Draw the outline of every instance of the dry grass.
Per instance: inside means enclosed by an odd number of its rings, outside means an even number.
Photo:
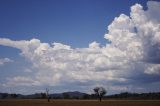
[[[35,100],[27,99],[22,99],[18,100],[16,99],[14,100],[0,100],[0,106],[160,106],[160,100],[105,100],[101,102],[100,102],[96,100],[52,100],[49,102],[46,101],[48,100],[41,100],[35,99],[37,100],[33,99]]]

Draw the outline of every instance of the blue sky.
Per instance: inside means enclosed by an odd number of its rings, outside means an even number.
[[[146,5],[146,1],[136,0],[112,1],[114,0],[73,0],[44,0],[39,1],[37,0],[17,0],[13,1],[7,0],[2,0],[0,4],[0,12],[1,16],[0,21],[1,25],[0,26],[0,36],[6,38],[4,37],[10,38],[16,40],[28,39],[37,38],[45,42],[55,42],[53,41],[59,42],[70,45],[74,47],[87,47],[89,42],[96,41],[105,44],[106,42],[103,37],[106,31],[107,27],[113,20],[116,17],[123,13],[128,15],[130,11],[130,7],[136,3],[140,3],[144,6]]]
[[[0,3],[0,68],[0,92],[7,92],[29,93],[38,92],[42,92],[46,87],[53,88],[55,92],[60,92],[70,90],[78,90],[86,92],[92,92],[91,89],[95,86],[105,85],[108,90],[115,89],[109,93],[115,93],[123,91],[133,91],[140,92],[159,91],[160,89],[157,84],[160,83],[159,75],[160,63],[159,61],[160,57],[159,43],[158,39],[159,37],[155,32],[159,33],[159,29],[155,30],[160,22],[158,18],[159,14],[158,10],[159,2],[151,2],[147,4],[148,0],[104,0],[13,0],[15,1],[7,0],[1,0]],[[138,17],[142,21],[146,21],[147,25],[143,22],[144,26],[147,26],[151,21],[153,25],[147,27],[154,33],[150,34],[145,28],[138,28],[142,24],[138,21]],[[127,36],[126,32],[122,38],[120,31],[117,36],[114,29],[126,30],[130,32]],[[138,5],[134,4],[139,3],[143,8],[144,16],[139,12],[142,8]],[[133,33],[137,36],[129,38],[128,35],[132,35]],[[147,85],[148,82],[153,84],[153,88]],[[84,69],[89,74],[83,75]],[[94,79],[90,76],[97,74],[97,75]],[[148,37],[145,37],[150,35],[154,37],[152,39]],[[127,49],[123,45],[130,45]],[[133,90],[132,87],[136,87],[141,86],[138,88]],[[139,14],[136,18],[134,15],[135,13]],[[121,63],[120,62],[122,59],[127,60]],[[131,6],[135,5],[135,6],[131,11]],[[68,86],[67,84],[73,85],[73,87]],[[29,82],[34,85],[29,86]],[[30,92],[31,88],[35,91]],[[101,74],[106,75],[101,77],[100,78]],[[136,79],[140,80],[139,84]],[[52,46],[52,42],[56,42]],[[143,47],[146,43],[147,47]],[[120,70],[117,74],[116,70]],[[51,72],[51,76],[47,74]],[[49,81],[53,80],[53,84]],[[134,44],[132,46],[129,42]],[[74,68],[71,66],[75,64]],[[121,70],[128,70],[125,72]],[[107,85],[111,86],[109,89]],[[129,24],[130,20],[132,25]],[[115,17],[118,17],[116,21]],[[132,31],[136,29],[138,31]],[[128,42],[124,39],[128,39]],[[147,31],[143,34],[141,33]],[[136,72],[135,70],[140,70]],[[52,79],[47,79],[48,77]]]

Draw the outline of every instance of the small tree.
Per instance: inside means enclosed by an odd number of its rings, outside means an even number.
[[[93,89],[95,93],[98,97],[101,103],[102,97],[108,92],[102,87],[96,87]]]
[[[49,90],[49,89],[46,88],[46,94],[48,101],[49,103],[50,101]]]

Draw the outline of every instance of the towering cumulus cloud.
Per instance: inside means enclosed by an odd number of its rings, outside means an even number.
[[[160,2],[150,1],[147,4],[147,10],[143,10],[143,8],[140,4],[136,4],[133,6],[131,8],[130,16],[122,14],[114,19],[112,23],[108,27],[108,33],[105,34],[105,38],[111,42],[100,48],[100,44],[95,41],[92,43],[90,43],[88,48],[76,48],[74,49],[70,46],[59,43],[54,43],[51,45],[47,43],[43,43],[37,39],[32,39],[29,41],[24,40],[18,41],[14,41],[7,38],[0,38],[0,45],[16,48],[21,50],[21,55],[29,61],[37,71],[32,71],[29,73],[34,73],[34,76],[32,77],[15,76],[14,78],[7,79],[8,82],[4,84],[4,86],[15,85],[13,86],[30,85],[26,83],[31,83],[38,86],[46,85],[55,86],[67,86],[67,84],[72,84],[75,86],[88,86],[92,87],[98,84],[102,84],[110,87],[107,89],[118,90],[123,90],[132,89],[133,85],[135,88],[133,89],[144,89],[147,87],[152,90],[152,86],[148,87],[148,85],[160,84],[160,17]],[[23,79],[18,83],[19,79]],[[23,80],[25,84],[23,84]]]

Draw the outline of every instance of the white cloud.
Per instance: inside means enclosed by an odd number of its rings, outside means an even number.
[[[100,44],[95,41],[89,44],[89,48],[97,49],[101,47],[99,46]]]
[[[160,74],[160,64],[149,64],[145,66],[147,67],[146,68],[144,72],[147,74]]]
[[[16,48],[21,50],[21,55],[31,62],[36,70],[37,68],[34,78],[30,79],[21,77],[16,77],[12,80],[8,80],[8,84],[19,84],[21,85],[29,83],[43,85],[62,85],[68,83],[79,82],[83,82],[89,83],[90,81],[95,83],[103,81],[109,83],[127,83],[131,80],[133,84],[135,80],[136,81],[139,75],[145,76],[146,74],[150,75],[155,74],[159,75],[160,66],[159,68],[160,60],[160,22],[159,17],[160,3],[151,1],[147,3],[148,5],[148,10],[143,10],[143,8],[140,4],[136,4],[133,6],[131,8],[130,16],[122,14],[114,19],[112,23],[108,27],[108,33],[105,34],[105,39],[109,40],[112,43],[107,43],[106,46],[100,47],[100,44],[95,41],[89,44],[89,48],[77,48],[73,49],[71,46],[58,43],[54,43],[51,45],[47,43],[43,43],[36,39],[27,40],[15,41],[5,38],[0,38],[0,45],[8,46]],[[122,89],[126,89],[124,86]],[[155,14],[158,12],[158,15]],[[18,80],[21,79],[21,82]]]
[[[17,77],[9,78],[7,78],[8,82],[5,84],[2,85],[4,86],[8,87],[7,86],[11,87],[12,85],[12,87],[19,86],[38,86],[41,84],[39,82],[32,79],[28,77],[24,77],[18,76]]]
[[[0,65],[3,65],[7,63],[14,62],[14,61],[8,58],[1,58],[0,61]]]
[[[33,71],[31,69],[27,68],[26,69],[25,67],[24,72],[31,73]]]
[[[53,43],[52,45],[54,46],[54,50],[58,50],[63,49],[70,50],[72,48],[70,46],[61,44],[62,43]]]

